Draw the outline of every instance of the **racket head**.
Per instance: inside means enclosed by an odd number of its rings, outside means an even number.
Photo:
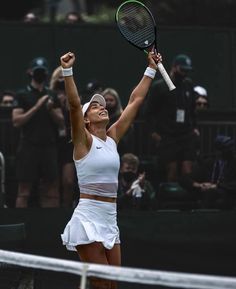
[[[142,2],[134,0],[129,0],[122,3],[118,8],[116,12],[115,19],[120,32],[126,40],[134,46],[146,52],[151,50],[154,46],[156,50],[156,23],[154,18],[151,12]]]

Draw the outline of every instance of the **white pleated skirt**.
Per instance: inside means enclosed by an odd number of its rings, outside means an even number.
[[[81,198],[79,203],[75,209],[71,218],[64,230],[63,234],[61,234],[62,241],[68,250],[72,251],[76,251],[76,246],[78,245],[87,244],[95,242],[101,242],[105,248],[112,249],[114,245],[120,243],[119,233],[119,229],[117,225],[117,203],[104,202],[95,200]]]

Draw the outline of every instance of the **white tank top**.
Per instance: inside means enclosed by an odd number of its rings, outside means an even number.
[[[89,153],[79,160],[74,160],[75,164],[80,192],[93,195],[97,195],[107,197],[117,197],[118,181],[118,176],[120,165],[120,160],[119,155],[117,151],[117,146],[115,142],[112,138],[107,136],[106,142],[96,136],[92,135],[92,143]]]

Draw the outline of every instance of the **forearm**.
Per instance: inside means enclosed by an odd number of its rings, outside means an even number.
[[[54,122],[60,127],[62,127],[64,124],[64,118],[62,113],[60,109],[53,109],[53,108],[49,110],[50,115]]]
[[[13,126],[18,127],[22,126],[27,123],[38,110],[38,107],[35,105],[26,112],[21,114],[14,114],[14,111],[13,114],[12,120],[13,122]]]
[[[69,107],[73,109],[81,106],[81,103],[77,88],[75,84],[73,76],[68,76],[64,78],[65,80],[65,87],[67,99],[68,99]]]
[[[144,100],[149,90],[152,83],[153,79],[155,76],[155,72],[156,70],[152,68],[149,68],[153,70],[153,75],[152,77],[145,75],[147,70],[145,70],[144,75],[139,83],[135,88],[132,93],[130,97],[130,101],[131,103],[135,101],[139,102],[141,104]]]

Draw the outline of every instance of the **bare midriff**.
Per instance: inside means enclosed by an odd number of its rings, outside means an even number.
[[[89,199],[100,201],[114,203],[116,202],[116,198],[108,197],[100,196],[96,195],[92,195],[84,193],[80,193],[80,198]]]

